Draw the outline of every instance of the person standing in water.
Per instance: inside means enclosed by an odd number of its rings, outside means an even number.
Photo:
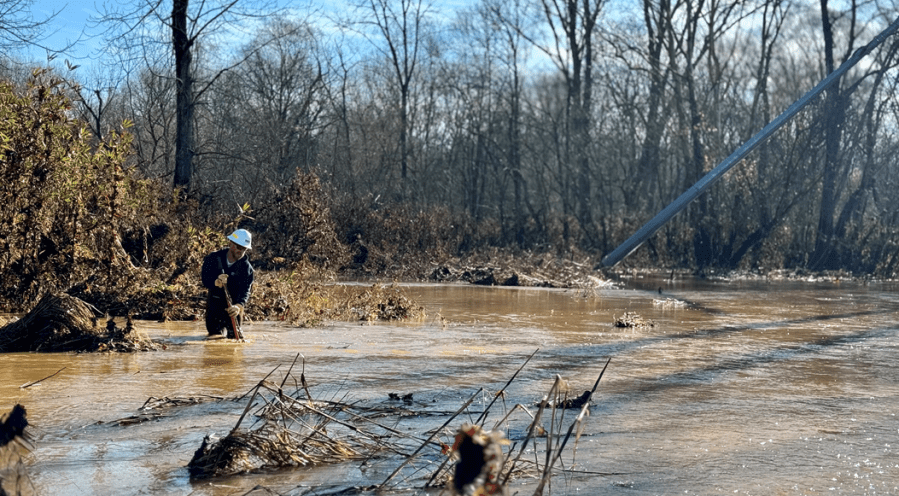
[[[228,243],[227,247],[209,254],[204,259],[201,271],[202,285],[208,289],[205,323],[209,336],[219,336],[227,332],[227,338],[236,338],[233,322],[239,329],[245,306],[249,299],[254,278],[254,270],[245,253],[252,248],[251,234],[243,229],[237,229],[227,237]]]

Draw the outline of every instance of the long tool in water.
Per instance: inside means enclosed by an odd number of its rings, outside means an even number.
[[[237,320],[236,316],[231,316],[229,313],[229,316],[232,327],[234,338],[244,342],[244,337]],[[233,305],[228,288],[226,283],[222,288],[224,292],[227,304],[229,308]],[[226,274],[219,257],[218,261],[220,270],[222,274]]]

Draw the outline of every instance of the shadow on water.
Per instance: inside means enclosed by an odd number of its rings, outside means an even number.
[[[893,314],[893,310],[871,310],[858,312],[830,315],[820,315],[803,318],[743,324],[739,327],[730,326],[706,329],[634,339],[625,342],[606,345],[596,346],[594,355],[598,357],[615,355],[654,344],[678,340],[701,339],[717,336],[723,336],[740,334],[750,330],[781,329],[812,323],[821,323],[881,315]],[[813,353],[824,347],[857,343],[873,338],[880,338],[897,333],[897,327],[863,330],[847,334],[818,338],[801,344],[770,348],[746,355],[736,359],[727,359],[726,363],[738,363],[743,365],[722,365],[697,369],[696,375],[720,369],[725,370],[763,366],[778,360],[788,360],[803,353]],[[577,350],[576,355],[584,355],[583,347],[553,349],[552,353],[557,356],[565,356],[569,350]],[[569,369],[575,370],[579,367],[573,363],[568,365]],[[566,370],[566,364],[560,364],[561,370]]]
[[[855,332],[847,335],[824,338],[793,346],[774,347],[735,357],[721,357],[716,364],[658,377],[658,382],[641,386],[640,390],[659,390],[679,387],[689,383],[701,382],[708,383],[714,381],[717,374],[734,371],[768,367],[782,362],[820,353],[822,348],[848,345],[876,338],[893,337],[897,335],[897,327],[892,327]]]

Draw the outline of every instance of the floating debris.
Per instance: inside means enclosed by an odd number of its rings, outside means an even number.
[[[651,327],[655,325],[653,321],[645,319],[637,313],[630,312],[626,312],[620,317],[615,316],[614,323],[615,327],[629,328],[642,327]]]
[[[653,305],[657,307],[666,308],[683,308],[686,306],[686,302],[680,300],[676,300],[671,298],[664,299],[653,299]]]
[[[577,439],[582,431],[589,403],[609,362],[607,361],[593,387],[577,398],[569,399],[567,382],[558,377],[534,414],[521,404],[516,405],[490,427],[485,426],[490,408],[497,401],[505,398],[504,391],[525,365],[519,369],[474,422],[468,420],[455,430],[448,427],[482,395],[483,388],[479,389],[454,413],[442,412],[449,418],[425,439],[389,426],[381,418],[410,413],[381,407],[367,408],[359,403],[314,399],[303,373],[298,379],[289,370],[279,382],[270,380],[274,370],[243,397],[249,396],[246,407],[231,432],[222,439],[211,433],[205,437],[188,465],[191,478],[196,479],[234,475],[268,469],[310,466],[364,459],[369,464],[376,459],[399,455],[403,460],[382,484],[347,490],[383,492],[394,478],[403,473],[401,479],[407,482],[421,471],[421,467],[403,469],[422,456],[431,462],[442,459],[440,466],[430,473],[425,487],[442,486],[447,496],[473,495],[509,495],[508,481],[531,478],[542,488],[553,475],[570,469],[555,468],[569,439]],[[498,427],[513,420],[513,413],[522,411],[528,416],[527,436],[521,443],[516,457],[508,447],[511,443]],[[523,454],[534,452],[539,438],[546,444],[546,458],[532,460]],[[564,408],[581,408],[565,433],[563,426]],[[390,400],[411,400],[411,394],[388,393]],[[453,437],[452,447],[436,438],[447,434]],[[254,418],[253,427],[240,428],[246,418]],[[287,382],[296,386],[290,393],[282,388]],[[545,421],[552,426],[549,433],[541,426]],[[146,403],[157,403],[159,399],[153,398]]]
[[[402,394],[396,393],[388,393],[389,399],[395,401],[403,401],[404,403],[411,404],[413,401],[413,393]]]
[[[243,413],[229,434],[220,439],[213,434],[207,435],[189,463],[188,468],[191,478],[197,479],[232,475],[264,469],[307,466],[366,459],[385,449],[393,449],[382,434],[370,434],[351,423],[364,418],[364,411],[344,403],[315,401],[310,397],[304,374],[297,380],[288,372],[279,385],[264,379],[256,385]],[[250,429],[240,429],[240,425],[253,405],[263,404],[254,414],[260,426]],[[303,385],[291,394],[287,394],[282,388],[287,381]],[[305,391],[307,398],[301,398]]]
[[[585,391],[579,396],[574,398],[570,398],[565,395],[554,402],[552,401],[546,400],[536,403],[539,407],[543,401],[547,401],[546,406],[553,406],[559,409],[579,409],[589,402],[592,395],[592,391]]]

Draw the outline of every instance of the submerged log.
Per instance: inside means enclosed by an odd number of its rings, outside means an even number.
[[[80,299],[64,294],[55,294],[47,293],[30,312],[20,319],[10,323],[0,329],[0,352],[53,352],[76,351],[133,351],[158,349],[159,345],[136,331],[131,324],[130,320],[124,329],[119,329],[111,319],[103,326],[98,326],[94,310]]]

